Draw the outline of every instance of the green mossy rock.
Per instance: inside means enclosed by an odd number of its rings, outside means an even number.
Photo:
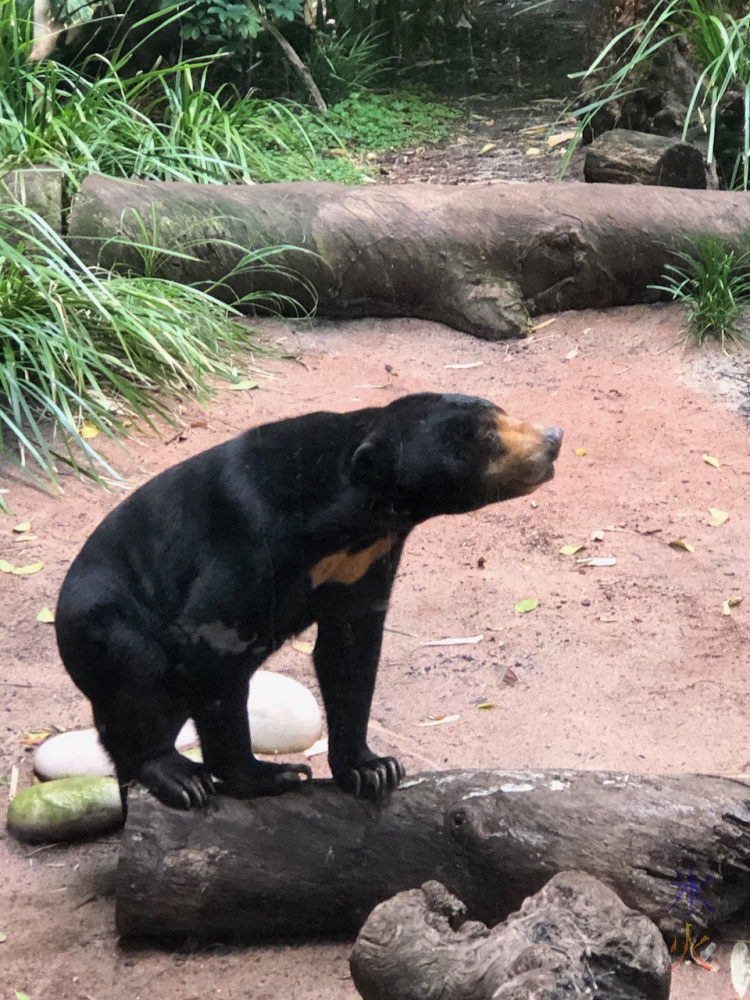
[[[7,817],[7,825],[10,833],[19,840],[31,843],[62,841],[103,833],[114,829],[122,823],[122,813],[119,789],[116,779],[96,776],[77,776],[47,782],[22,790],[10,804]]]

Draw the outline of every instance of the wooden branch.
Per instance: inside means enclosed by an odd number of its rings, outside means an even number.
[[[308,68],[301,59],[293,47],[276,27],[266,18],[258,12],[259,19],[264,28],[275,40],[279,45],[290,63],[298,72],[318,109],[323,115],[327,113],[327,106]]]
[[[466,907],[437,881],[427,882],[419,889],[405,891],[376,907],[359,933],[350,961],[353,982],[364,1000],[423,1000],[428,997],[452,1000],[528,1000],[533,997],[594,996],[620,1000],[668,1000],[670,989],[670,954],[656,926],[648,918],[625,907],[617,895],[595,878],[576,870],[555,875],[538,894],[526,899],[521,910],[490,931],[482,922],[467,921]]]
[[[705,189],[711,186],[710,174],[702,152],[697,146],[672,138],[619,128],[603,133],[587,147],[584,165],[584,176],[588,183],[638,184],[697,189]]]
[[[382,805],[351,798],[324,781],[280,797],[241,801],[217,797],[206,811],[188,813],[168,809],[139,789],[132,793],[121,852],[117,889],[117,925],[122,934],[253,940],[279,936],[356,933],[374,906],[400,891],[437,878],[466,903],[471,917],[493,924],[505,917],[558,872],[578,868],[608,884],[627,905],[651,917],[665,934],[679,934],[687,919],[708,930],[737,915],[750,896],[750,786],[734,779],[702,775],[629,775],[607,772],[489,770],[424,773],[409,779]],[[709,878],[702,891],[710,909],[686,917],[684,901],[673,908],[681,876],[687,878],[691,867],[700,880]]]
[[[505,184],[465,187],[422,185],[358,187],[313,182],[232,186],[113,180],[94,176],[84,179],[69,218],[69,241],[86,264],[120,265],[136,272],[144,266],[137,253],[111,239],[115,235],[141,239],[137,220],[158,219],[160,245],[185,249],[186,233],[197,260],[172,259],[163,272],[179,282],[218,282],[241,262],[244,251],[269,246],[298,246],[312,253],[286,252],[273,260],[299,273],[316,290],[319,314],[330,316],[412,316],[434,320],[486,339],[524,336],[531,313],[653,302],[664,296],[649,286],[660,284],[672,250],[691,250],[690,238],[712,233],[738,248],[750,228],[750,201],[741,193],[611,185],[551,184]],[[286,273],[257,269],[230,277],[227,284],[239,296],[260,290],[296,296],[309,308],[316,301]]]

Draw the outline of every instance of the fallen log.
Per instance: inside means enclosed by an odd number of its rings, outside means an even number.
[[[131,794],[117,877],[116,923],[121,934],[247,940],[281,937],[356,933],[374,906],[400,892],[436,878],[467,905],[471,917],[492,925],[503,919],[558,872],[578,868],[606,883],[627,905],[647,915],[668,936],[684,935],[685,920],[711,932],[731,918],[737,923],[750,894],[750,786],[739,780],[705,775],[629,775],[607,772],[489,770],[424,773],[409,779],[381,805],[348,797],[328,782],[318,781],[281,797],[239,801],[217,796],[206,810],[185,812],[168,809],[139,788]],[[691,890],[703,883],[692,914],[687,915],[686,893],[674,907],[681,885],[689,877]]]
[[[116,180],[91,175],[84,181],[69,215],[69,241],[84,263],[143,271],[143,260],[138,250],[112,238],[140,241],[156,219],[158,244],[195,254],[197,261],[174,257],[165,262],[161,273],[180,282],[199,282],[205,287],[226,278],[224,293],[241,297],[262,291],[295,296],[309,309],[317,298],[318,314],[334,317],[409,316],[435,320],[487,340],[524,336],[532,314],[570,309],[597,308],[655,301],[663,295],[649,287],[660,283],[672,250],[691,250],[690,238],[711,232],[738,248],[750,227],[750,204],[743,193],[573,184],[503,184],[467,187],[420,185],[357,187],[309,182],[248,187]],[[280,245],[303,248],[311,253],[288,250],[273,259],[286,270],[256,268],[233,274],[245,251]]]
[[[419,889],[402,892],[374,909],[359,934],[350,960],[353,981],[363,1000],[422,1000],[433,997],[442,1000],[521,1000],[570,996],[596,996],[602,1000],[667,1000],[670,992],[670,954],[656,926],[646,917],[625,907],[617,895],[596,879],[579,871],[556,874],[537,894],[525,900],[521,910],[490,931],[482,922],[467,921],[466,907],[437,881],[427,882]]]
[[[620,128],[602,134],[587,147],[584,164],[584,177],[587,183],[632,184],[698,189],[707,189],[710,185],[710,174],[702,152],[697,146],[672,138]]]

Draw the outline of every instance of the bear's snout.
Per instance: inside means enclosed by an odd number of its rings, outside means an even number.
[[[544,447],[551,461],[556,460],[559,455],[564,432],[562,428],[558,427],[552,427],[545,430],[543,434]]]

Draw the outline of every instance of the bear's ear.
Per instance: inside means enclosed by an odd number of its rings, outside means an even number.
[[[357,485],[364,485],[380,487],[389,486],[393,483],[395,474],[393,446],[387,435],[370,435],[356,449],[351,459],[350,474],[352,482]]]

